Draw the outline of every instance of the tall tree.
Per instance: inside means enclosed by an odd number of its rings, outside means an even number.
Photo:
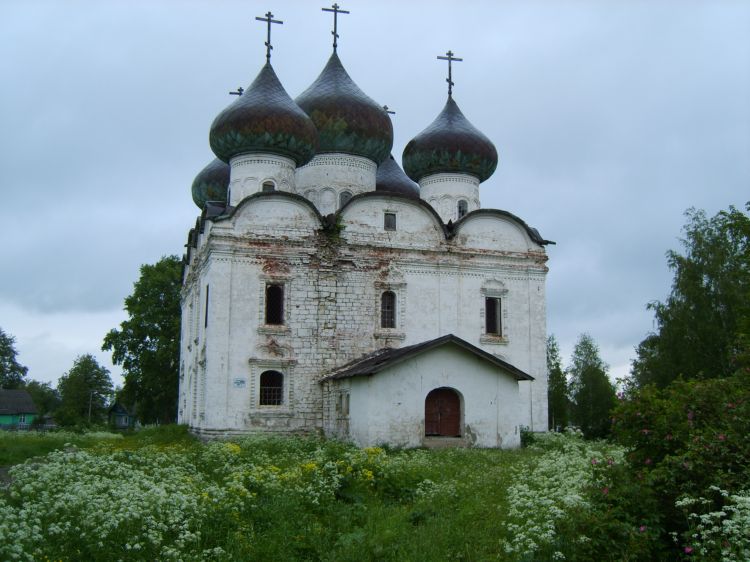
[[[39,415],[41,416],[55,412],[60,404],[60,396],[56,389],[51,386],[50,383],[37,381],[32,379],[25,383],[24,388],[30,395],[34,403],[37,407]]]
[[[5,389],[17,389],[23,385],[28,369],[17,362],[17,351],[15,348],[15,339],[12,335],[6,334],[0,327],[0,388]]]
[[[647,305],[654,311],[657,329],[639,344],[632,371],[635,386],[641,387],[652,383],[663,388],[680,375],[685,379],[703,379],[729,376],[744,362],[748,362],[748,342],[747,332],[750,322],[750,217],[733,206],[708,219],[704,211],[689,209],[686,213],[688,220],[684,227],[683,254],[673,251],[668,252],[667,259],[674,276],[671,293],[665,302],[655,302]],[[750,202],[745,208],[750,211]]]
[[[569,423],[569,409],[570,405],[567,380],[562,367],[562,363],[560,355],[559,346],[554,335],[550,335],[547,340],[546,352],[548,376],[548,427],[551,431],[566,427]]]
[[[108,369],[98,364],[97,360],[90,354],[77,356],[71,369],[60,377],[57,388],[62,402],[56,413],[55,418],[60,425],[78,425],[90,422],[95,423],[103,423],[109,398],[113,391],[112,383]]]
[[[616,402],[615,388],[607,376],[608,367],[600,357],[598,347],[591,336],[587,334],[581,334],[575,346],[568,371],[572,403],[571,408],[571,418],[573,423],[581,429],[587,438],[602,438],[608,435],[610,431],[610,413]]]
[[[141,266],[139,279],[134,285],[134,292],[125,299],[125,309],[130,317],[120,324],[120,330],[113,329],[104,338],[103,350],[113,350],[113,362],[124,367],[124,384],[122,396],[131,406],[135,405],[140,420],[145,423],[161,422],[166,424],[176,420],[179,362],[181,263],[177,256],[166,256],[155,264]]]

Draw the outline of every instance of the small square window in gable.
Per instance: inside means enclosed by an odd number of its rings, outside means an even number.
[[[390,212],[384,212],[384,230],[389,231],[396,231],[396,213]]]

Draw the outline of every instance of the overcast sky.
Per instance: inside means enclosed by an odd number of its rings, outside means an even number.
[[[434,58],[450,49],[465,61],[454,64],[454,97],[468,119],[494,142],[500,155],[498,170],[480,188],[482,207],[505,209],[519,216],[558,245],[548,247],[548,330],[560,340],[565,363],[580,332],[592,334],[615,378],[627,374],[635,347],[654,326],[646,303],[667,297],[672,277],[664,253],[678,247],[685,209],[693,206],[713,213],[750,200],[750,1],[722,1],[420,1],[343,1],[338,52],[352,79],[373,99],[394,109],[394,155],[399,162],[404,145],[434,119],[446,100],[445,63]],[[139,274],[139,266],[169,254],[182,254],[187,233],[199,212],[189,196],[193,177],[213,158],[207,138],[212,119],[232,100],[227,91],[250,84],[265,61],[265,26],[253,19],[270,11],[285,24],[273,27],[273,64],[288,93],[295,98],[316,78],[331,52],[331,16],[319,10],[328,4],[308,1],[2,0],[0,7],[0,215],[7,242],[0,247],[0,327],[16,337],[21,361],[36,380],[55,381],[81,353],[92,353],[120,379],[120,371],[100,349],[104,334],[123,320],[122,304]]]

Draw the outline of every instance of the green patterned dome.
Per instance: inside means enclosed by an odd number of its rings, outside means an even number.
[[[438,173],[465,173],[475,176],[482,182],[489,178],[496,169],[498,161],[497,151],[492,142],[466,119],[450,95],[444,108],[434,121],[423,131],[407,144],[403,153],[402,161],[405,172],[415,182],[428,175]]]
[[[322,72],[311,86],[296,98],[296,102],[312,119],[318,131],[319,138],[318,153],[344,153],[365,157],[379,164],[388,158],[393,142],[393,130],[391,121],[384,109],[360,90],[350,77],[342,65],[338,55],[334,52]]]
[[[241,96],[218,115],[211,126],[210,137],[210,144],[213,151],[221,160],[228,162],[233,157],[241,154],[262,152],[281,155],[293,159],[298,167],[308,163],[315,153],[317,142],[317,133],[311,120],[290,97],[284,89],[270,64],[266,63],[254,81]]]
[[[230,166],[224,162],[216,158],[205,167],[195,178],[192,185],[192,198],[196,205],[201,209],[203,209],[207,201],[226,201],[228,187],[230,180]]]

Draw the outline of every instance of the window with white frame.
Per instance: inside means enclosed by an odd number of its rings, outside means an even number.
[[[482,314],[484,318],[484,328],[482,336],[482,340],[486,343],[507,343],[507,327],[506,323],[507,317],[507,296],[508,292],[503,282],[496,279],[489,279],[484,282],[481,291],[484,300]]]

